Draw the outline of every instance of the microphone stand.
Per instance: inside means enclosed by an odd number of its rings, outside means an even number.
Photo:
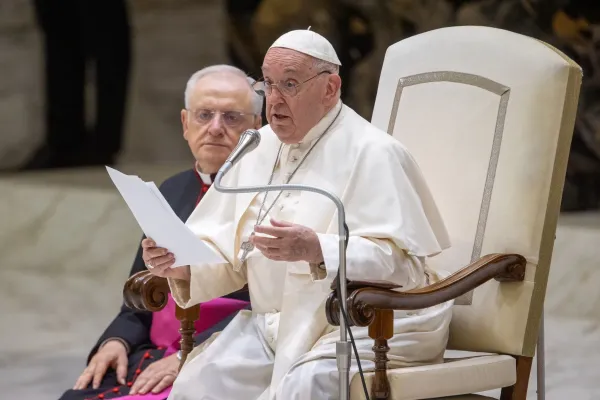
[[[259,186],[252,186],[233,188],[229,188],[221,186],[221,181],[224,175],[232,168],[233,164],[231,161],[226,161],[217,174],[213,186],[218,192],[227,193],[244,193],[265,192],[285,190],[306,191],[317,193],[322,195],[333,201],[337,208],[338,215],[339,253],[339,266],[338,270],[340,291],[339,295],[340,299],[340,339],[336,344],[336,357],[339,376],[339,388],[340,400],[350,400],[349,391],[349,377],[351,345],[347,338],[347,331],[346,320],[343,314],[348,315],[346,311],[347,288],[346,271],[346,259],[345,242],[346,238],[345,223],[345,215],[344,206],[340,199],[334,194],[322,189],[305,185],[291,184]]]

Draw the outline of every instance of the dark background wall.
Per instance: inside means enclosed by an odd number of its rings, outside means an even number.
[[[228,23],[227,27],[228,53],[233,63],[260,78],[260,63],[267,48],[280,34],[292,29],[305,29],[309,26],[330,39],[336,48],[343,65],[342,73],[344,101],[369,120],[376,93],[379,74],[386,48],[393,43],[412,35],[436,28],[455,25],[483,25],[501,28],[535,37],[559,48],[583,67],[584,73],[579,112],[572,146],[562,210],[568,211],[600,208],[600,3],[593,1],[568,0],[350,0],[227,0]]]

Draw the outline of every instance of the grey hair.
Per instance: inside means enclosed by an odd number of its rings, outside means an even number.
[[[256,92],[253,87],[255,80],[238,68],[230,65],[220,64],[206,67],[194,73],[187,82],[184,97],[185,108],[188,109],[190,105],[190,97],[198,81],[202,78],[214,73],[230,73],[244,78],[247,80],[249,89],[252,93],[252,112],[257,115],[262,114],[263,101],[263,97]]]
[[[326,71],[328,71],[332,73],[333,74],[339,74],[339,66],[337,65],[324,60],[318,59],[313,57],[313,68],[319,73]],[[341,88],[340,88],[337,93],[337,97],[341,97]]]
[[[328,71],[332,73],[337,74],[339,73],[339,66],[330,62],[315,58],[313,58],[313,68],[318,72]]]

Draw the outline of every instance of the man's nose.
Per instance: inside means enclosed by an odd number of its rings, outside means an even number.
[[[278,86],[272,86],[271,92],[267,99],[271,104],[278,104],[283,103],[283,96]]]
[[[215,113],[209,123],[209,130],[208,128],[209,133],[214,134],[212,135],[217,135],[221,134],[224,130],[225,129],[221,114],[219,113]]]

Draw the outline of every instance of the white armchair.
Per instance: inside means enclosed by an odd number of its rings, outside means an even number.
[[[371,389],[371,399],[415,400],[454,396],[458,399],[471,398],[464,395],[502,388],[502,399],[525,399],[542,314],[556,227],[582,77],[581,68],[559,51],[538,40],[503,30],[485,27],[464,26],[440,29],[420,34],[390,46],[384,59],[372,122],[402,142],[417,160],[428,182],[446,223],[453,243],[450,249],[428,261],[432,267],[456,273],[440,283],[427,288],[401,293],[366,283],[351,283],[347,302],[350,318],[355,325],[368,326],[378,361],[376,372],[365,375]],[[443,364],[386,370],[386,340],[390,338],[391,310],[421,308],[442,302],[455,297],[448,349],[470,352],[460,358],[446,358]],[[335,290],[328,301],[328,317],[331,323],[337,323],[338,298]],[[358,374],[351,383],[352,400],[365,398]]]

